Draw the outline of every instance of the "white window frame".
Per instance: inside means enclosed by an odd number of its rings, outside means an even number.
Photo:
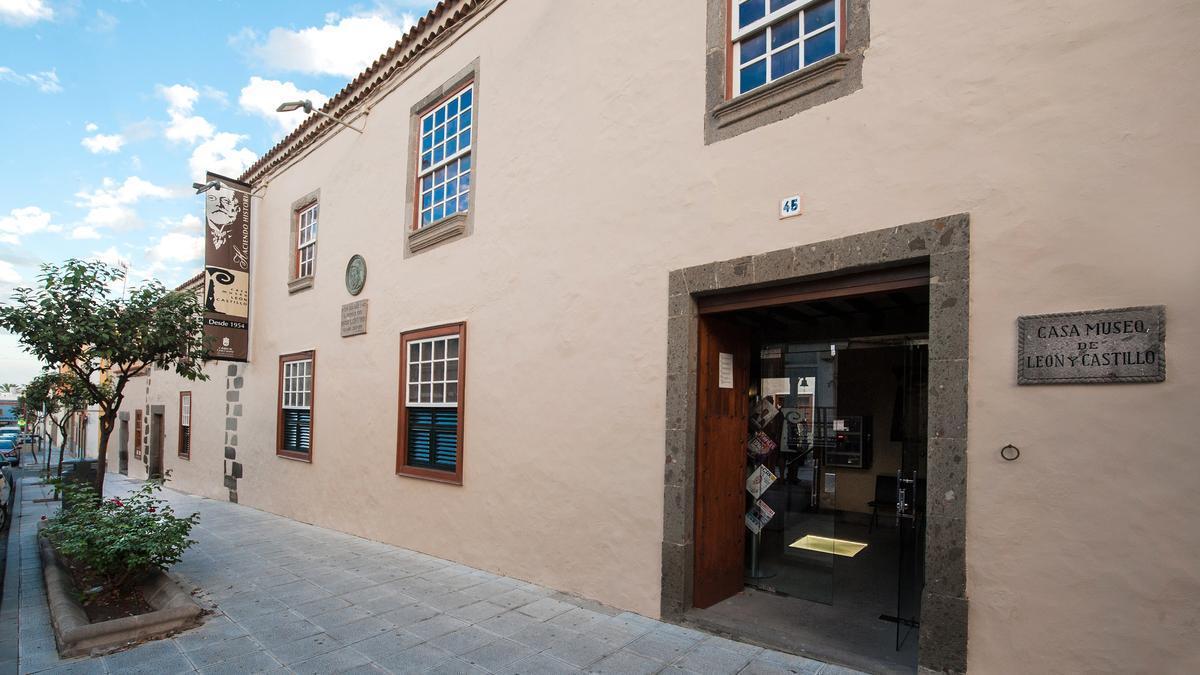
[[[738,28],[741,0],[731,0],[731,7],[729,29],[730,33],[732,66],[730,73],[733,96],[759,90],[780,78],[771,76],[771,60],[773,55],[798,44],[800,52],[800,67],[789,74],[799,71],[820,61],[804,63],[804,42],[809,38],[830,30],[834,31],[835,51],[821,61],[842,53],[842,0],[833,0],[834,18],[831,26],[827,25],[808,33],[804,32],[804,13],[808,8],[826,0],[803,0],[786,6],[774,12],[769,11],[771,0],[764,0],[767,12],[763,17],[743,28]],[[755,61],[766,59],[767,77],[763,85],[742,92],[740,72],[747,64],[741,63],[741,46],[745,38],[764,30],[766,45],[764,54]],[[799,14],[799,38],[774,49],[771,45],[771,25],[794,14]]]
[[[308,358],[284,361],[282,409],[289,409],[312,410],[312,368],[313,360]]]
[[[434,407],[457,408],[461,399],[461,380],[462,376],[461,359],[461,333],[457,333],[410,341],[407,343],[409,351],[406,360],[405,386],[404,391],[406,407]],[[442,401],[420,401],[420,385],[430,384],[431,391],[430,398],[433,398],[432,392],[435,385],[442,385]],[[424,364],[430,364],[430,376],[428,380],[422,378],[419,371]],[[447,384],[455,384],[455,395],[453,400],[446,400]],[[449,357],[449,341],[456,341],[458,349],[455,357]],[[443,364],[442,379],[433,378],[433,373],[437,364]],[[436,345],[440,342],[446,345],[442,358],[436,358]],[[449,362],[454,362],[456,369],[455,379],[448,379]],[[415,384],[418,388],[417,400],[413,400],[410,387]],[[423,358],[423,345],[429,345],[430,359]],[[413,360],[412,353],[415,345],[419,358]],[[415,367],[417,374],[416,382],[411,378]]]
[[[311,277],[315,274],[315,250],[316,246],[319,216],[319,202],[315,202],[299,211],[296,216],[297,238],[297,252],[296,279]],[[309,238],[305,239],[306,232]],[[308,268],[305,273],[305,264]]]
[[[430,207],[426,210],[423,199],[425,194],[434,192],[438,186],[431,184],[430,191],[423,190],[422,182],[425,177],[434,175],[437,171],[471,154],[477,138],[476,121],[476,98],[473,81],[446,96],[430,110],[419,117],[417,125],[416,148],[417,175],[415,188],[416,194],[415,225],[414,230],[419,230],[435,224],[446,218],[468,213],[470,209],[470,195],[474,185],[466,188],[467,206],[448,216],[444,214],[439,218],[432,217],[427,223],[424,219],[425,210],[431,211],[439,205],[443,206],[451,201],[444,194],[442,202],[431,202]],[[455,134],[457,136],[470,129],[470,143],[466,148],[457,147],[455,152],[444,157],[439,161],[431,161],[429,168],[421,169],[422,158],[424,154],[425,121],[430,118],[435,118],[438,111],[446,109],[452,101],[459,100],[466,92],[471,92],[470,121],[467,126],[457,128]],[[473,177],[474,165],[465,171],[457,174],[455,180],[460,180],[465,174]],[[454,198],[456,202],[465,193],[456,186]],[[434,134],[438,128],[436,121],[429,133]],[[461,116],[466,109],[460,107],[455,116]]]
[[[181,426],[190,428],[191,424],[190,422],[191,410],[191,393],[186,391],[183,398],[184,403],[181,407]]]

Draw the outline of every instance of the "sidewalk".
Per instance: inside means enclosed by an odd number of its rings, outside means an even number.
[[[855,671],[730,640],[613,609],[533,585],[400,548],[300,523],[245,507],[164,490],[164,495],[180,513],[200,512],[202,521],[192,534],[197,542],[173,572],[197,590],[196,599],[213,612],[199,628],[106,657],[60,660],[55,648],[35,544],[37,520],[57,509],[58,502],[35,502],[48,492],[31,477],[21,484],[19,515],[10,536],[2,616],[12,616],[19,601],[19,673],[206,673],[297,672],[540,674],[569,673],[737,673],[759,675],[794,673],[844,675]],[[125,493],[140,483],[108,474],[108,493]]]

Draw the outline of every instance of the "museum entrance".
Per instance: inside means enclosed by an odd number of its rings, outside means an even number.
[[[752,293],[698,300],[696,482],[693,605],[687,620],[799,654],[808,654],[873,672],[915,672],[923,571],[928,370],[929,288],[925,269],[898,270],[861,285],[847,284],[830,291]]]

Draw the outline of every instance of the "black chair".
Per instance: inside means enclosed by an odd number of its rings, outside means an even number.
[[[877,524],[878,512],[881,507],[895,512],[898,490],[897,479],[895,475],[877,475],[875,484],[874,499],[867,503],[872,509],[869,532],[873,532],[874,528]]]

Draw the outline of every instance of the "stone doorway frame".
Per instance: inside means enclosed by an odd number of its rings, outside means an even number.
[[[669,277],[664,502],[661,613],[667,620],[681,620],[692,606],[696,435],[697,297],[841,275],[902,264],[928,263],[930,276],[928,425],[925,569],[917,666],[920,673],[961,673],[966,671],[968,604],[965,587],[969,275],[969,215],[964,213],[753,255],[674,270]]]

